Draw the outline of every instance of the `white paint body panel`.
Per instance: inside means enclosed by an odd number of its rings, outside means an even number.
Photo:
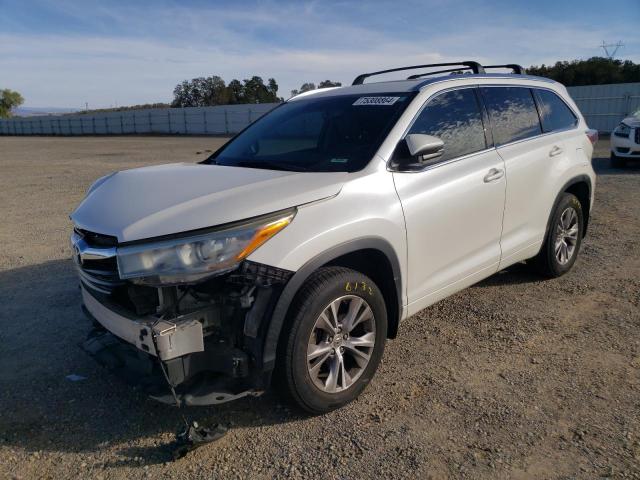
[[[303,204],[335,195],[339,192],[347,176],[344,172],[324,173],[305,173],[197,164],[171,164],[120,171],[109,178],[85,198],[71,216],[76,225],[87,230],[117,237],[120,243],[204,228],[237,221]]]
[[[488,269],[493,273],[497,270],[501,255],[500,240],[505,194],[505,177],[489,183],[484,182],[483,177],[493,168],[504,169],[504,163],[495,150],[491,149],[451,162],[440,164],[421,172],[393,174],[397,190],[404,209],[407,232],[408,253],[410,260],[407,274],[408,296],[409,303],[417,302],[422,298],[463,279],[481,269]]]

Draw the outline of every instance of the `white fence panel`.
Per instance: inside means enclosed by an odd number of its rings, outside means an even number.
[[[568,91],[580,109],[589,126],[598,130],[602,133],[610,133],[622,119],[640,109],[640,82],[636,83],[629,83],[568,87]]]
[[[0,121],[0,135],[116,135],[139,134],[177,134],[181,135],[234,134],[241,130],[277,105],[278,104],[251,104],[185,108],[150,109],[100,113],[95,115],[83,114],[55,116],[19,117]]]

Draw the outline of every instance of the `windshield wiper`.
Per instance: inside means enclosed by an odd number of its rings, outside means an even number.
[[[236,165],[241,167],[265,169],[285,171],[307,172],[311,170],[307,168],[299,165],[295,165],[287,163],[283,163],[264,160],[262,161],[239,161]]]

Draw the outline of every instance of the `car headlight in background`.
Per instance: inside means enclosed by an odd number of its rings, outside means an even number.
[[[624,123],[620,123],[613,131],[614,135],[620,137],[627,138],[629,137],[631,132],[631,128],[627,125]]]
[[[290,223],[295,215],[296,210],[290,210],[276,215],[265,217],[240,225],[203,234],[151,243],[119,247],[117,251],[117,260],[120,279],[131,279],[136,283],[151,285],[175,285],[195,282],[210,276],[222,274],[233,269],[250,254]]]

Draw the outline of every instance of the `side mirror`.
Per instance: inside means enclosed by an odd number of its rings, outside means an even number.
[[[412,157],[420,157],[419,161],[424,163],[424,162],[435,159],[443,155],[444,151],[444,142],[439,138],[434,136],[423,134],[410,134],[405,137],[405,141],[409,152]]]

